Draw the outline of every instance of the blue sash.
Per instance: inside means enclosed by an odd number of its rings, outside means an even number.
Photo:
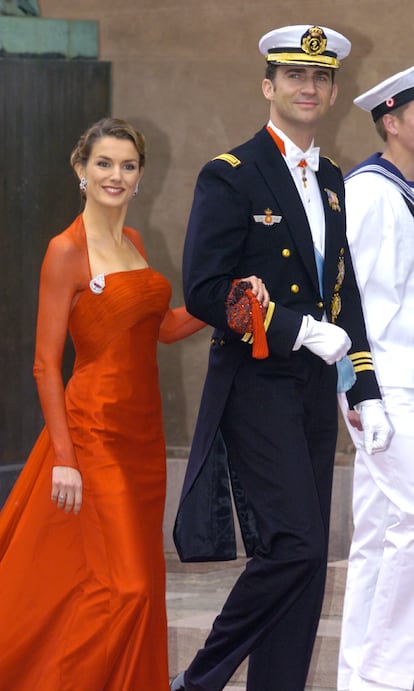
[[[352,362],[348,356],[344,356],[340,361],[336,363],[338,377],[337,382],[337,392],[346,392],[353,386],[356,380],[356,377]],[[323,280],[324,258],[315,246],[314,248],[319,284],[321,294],[323,297]]]

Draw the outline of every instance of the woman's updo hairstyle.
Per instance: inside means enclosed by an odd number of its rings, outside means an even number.
[[[93,124],[82,134],[71,154],[70,163],[73,169],[78,164],[85,166],[90,156],[93,147],[96,142],[102,138],[107,137],[114,137],[120,139],[129,140],[134,144],[139,156],[139,168],[145,166],[145,141],[143,135],[136,130],[131,124],[121,119],[116,118],[106,117]]]

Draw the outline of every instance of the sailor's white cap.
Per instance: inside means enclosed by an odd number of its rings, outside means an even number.
[[[378,120],[385,114],[391,112],[396,108],[409,102],[414,100],[414,66],[403,71],[399,72],[383,81],[358,97],[354,99],[354,103],[362,109],[371,112],[374,121]]]

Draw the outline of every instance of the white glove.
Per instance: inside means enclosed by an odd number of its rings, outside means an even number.
[[[300,335],[302,336],[300,345],[307,347],[310,351],[318,356],[331,366],[343,358],[351,347],[351,340],[344,329],[328,322],[321,322],[316,320],[310,315],[305,315],[303,319]]]
[[[354,406],[355,410],[360,414],[362,429],[363,427],[363,445],[366,452],[371,454],[385,450],[388,445],[392,435],[392,429],[386,417],[383,405],[382,400],[378,399],[371,399],[360,402]]]

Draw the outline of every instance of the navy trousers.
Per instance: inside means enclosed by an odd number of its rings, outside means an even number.
[[[235,380],[220,427],[227,449],[229,463],[245,493],[256,524],[258,544],[244,571],[236,582],[215,622],[203,649],[199,651],[185,674],[186,691],[221,691],[243,660],[249,655],[247,691],[304,691],[322,604],[326,573],[331,491],[337,428],[336,367],[328,366],[303,348],[287,361],[272,358],[262,361],[248,360],[243,363]]]

